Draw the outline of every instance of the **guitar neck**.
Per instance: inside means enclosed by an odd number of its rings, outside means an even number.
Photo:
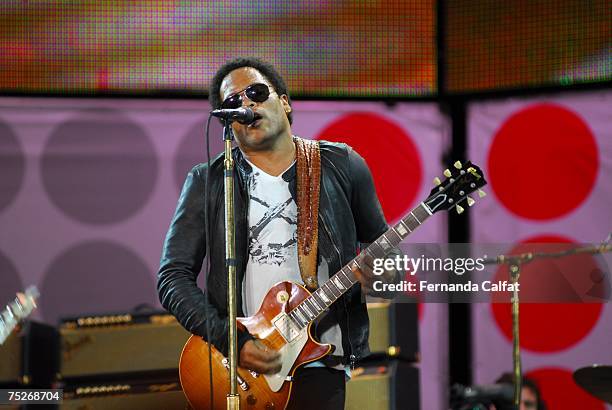
[[[1,313],[0,311],[0,344],[1,346],[11,333],[17,326],[19,322],[30,314],[36,306],[35,300],[39,295],[38,291],[35,287],[31,287],[26,290],[25,294],[22,294],[23,298],[21,300],[19,297],[15,298],[13,302],[9,303]]]
[[[12,303],[6,306],[4,310],[0,314],[0,345],[7,339],[10,333],[14,330],[18,323],[18,317],[13,313],[13,309],[10,307],[16,302],[12,302]]]
[[[361,268],[359,257],[355,257],[347,264],[288,314],[299,327],[303,328],[319,316],[354,285],[357,280],[352,270]],[[423,223],[433,213],[425,203],[421,203],[397,223],[362,251],[375,258],[382,258],[393,248],[400,244],[406,237]]]

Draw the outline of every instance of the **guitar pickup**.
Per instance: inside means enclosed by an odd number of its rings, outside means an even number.
[[[282,312],[271,320],[274,326],[285,340],[288,343],[290,343],[300,335],[300,330],[290,318],[287,314]]]

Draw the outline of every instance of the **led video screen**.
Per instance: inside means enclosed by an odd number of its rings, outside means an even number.
[[[610,25],[612,18],[612,9],[609,1],[603,0],[513,0],[509,1],[490,0],[446,1],[446,33],[445,40],[447,44],[446,67],[447,91],[454,93],[537,87],[559,87],[610,80],[612,76],[612,47]]]
[[[285,76],[294,96],[340,96],[393,97],[430,95],[436,92],[435,0],[388,1],[384,2],[351,0],[339,2],[318,0],[208,1],[129,0],[71,1],[47,0],[43,1],[3,1],[0,8],[0,91],[23,93],[65,93],[72,94],[108,92],[135,93],[177,92],[206,93],[209,80],[217,67],[232,57],[254,55],[274,63]]]

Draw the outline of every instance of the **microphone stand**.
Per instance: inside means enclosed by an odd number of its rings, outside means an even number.
[[[516,285],[519,281],[520,275],[521,264],[530,262],[536,259],[545,258],[557,258],[577,254],[598,254],[612,251],[612,245],[610,242],[612,235],[611,233],[599,246],[592,246],[575,248],[560,252],[536,253],[529,252],[518,255],[499,255],[494,258],[488,258],[484,259],[484,264],[509,264],[509,270],[511,282]],[[514,286],[513,296],[511,300],[512,306],[513,358],[514,394],[514,405],[517,410],[520,406],[522,383],[522,368],[519,339],[519,295],[518,286]]]
[[[224,147],[224,190],[225,212],[225,240],[226,246],[225,257],[228,281],[228,352],[230,380],[230,391],[227,396],[227,410],[240,410],[240,397],[238,393],[237,374],[238,357],[237,346],[237,314],[236,281],[235,236],[234,188],[234,162],[232,156],[232,149],[233,133],[231,127],[232,120],[224,120],[224,129],[223,133]]]

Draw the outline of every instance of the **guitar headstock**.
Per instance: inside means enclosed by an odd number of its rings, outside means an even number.
[[[18,293],[14,301],[9,306],[18,320],[22,320],[31,314],[31,313],[37,306],[36,302],[40,294],[38,290],[35,286],[31,286],[26,289],[24,293]]]
[[[433,213],[443,210],[449,210],[454,207],[459,214],[463,212],[465,206],[472,206],[476,201],[469,195],[477,190],[479,198],[483,198],[486,194],[481,188],[487,183],[480,168],[469,161],[462,162],[456,161],[453,167],[444,171],[444,175],[446,178],[443,182],[438,178],[433,179],[436,186],[431,190],[430,195],[424,202],[431,212]]]
[[[17,297],[12,302],[8,304],[4,310],[0,312],[0,346],[8,336],[21,320],[26,319],[37,306],[36,301],[40,295],[38,289],[34,286],[27,288],[24,293],[17,293]]]

